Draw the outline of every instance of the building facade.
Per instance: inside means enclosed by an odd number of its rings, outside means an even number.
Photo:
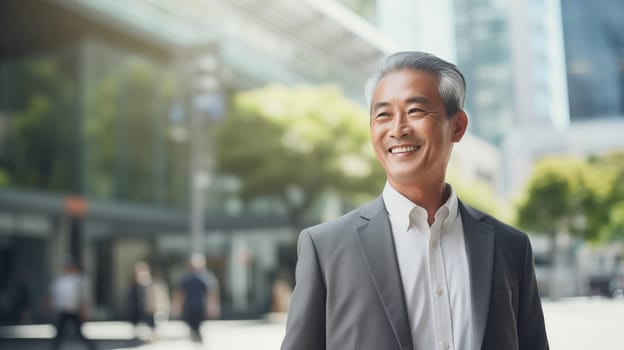
[[[379,57],[392,48],[392,43],[361,18],[333,1],[328,7],[318,2],[214,1],[185,0],[176,2],[149,0],[127,2],[46,0],[33,2],[1,2],[0,21],[3,25],[0,53],[0,287],[0,322],[12,322],[5,309],[20,276],[26,273],[33,295],[32,322],[49,321],[47,314],[38,307],[65,254],[78,255],[93,285],[97,319],[124,319],[132,265],[141,259],[160,269],[169,283],[176,284],[192,247],[207,255],[209,265],[219,277],[225,318],[253,317],[269,311],[272,277],[294,253],[294,238],[282,209],[268,202],[236,209],[227,181],[202,172],[205,178],[213,178],[211,185],[199,189],[194,186],[195,170],[210,171],[195,164],[193,148],[198,136],[209,135],[211,125],[224,115],[229,96],[236,91],[276,82],[284,84],[335,84],[356,101],[363,102],[363,84]],[[200,220],[200,248],[193,246],[190,221]],[[210,76],[188,68],[218,64]],[[209,95],[193,91],[195,85],[211,86]],[[198,215],[190,220],[197,199],[204,203]]]
[[[624,114],[624,26],[621,19],[624,14],[624,3],[614,0],[591,2],[579,0],[561,1],[565,49],[570,114],[572,122],[583,120],[610,117],[622,118]]]

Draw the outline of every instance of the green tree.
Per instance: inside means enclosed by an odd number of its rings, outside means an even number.
[[[11,66],[13,79],[12,124],[9,149],[8,170],[4,180],[13,186],[64,192],[76,190],[76,165],[71,156],[75,150],[76,130],[76,122],[74,118],[73,102],[76,95],[72,83],[72,79],[75,73],[71,67],[71,60],[56,59],[47,57],[20,61]]]
[[[142,202],[164,201],[168,204],[182,205],[180,197],[184,198],[187,190],[183,182],[181,187],[176,181],[187,172],[185,145],[173,142],[165,137],[165,116],[173,97],[174,82],[170,72],[161,63],[124,55],[115,63],[95,61],[91,64],[100,64],[100,71],[87,93],[84,123],[85,138],[87,146],[86,168],[89,184],[88,189],[90,195],[102,198]],[[157,157],[164,157],[164,185],[157,182]],[[158,198],[154,190],[157,187],[166,187],[162,190],[165,198]]]
[[[9,178],[8,173],[6,170],[0,169],[0,187],[4,187],[8,185],[9,183]]]
[[[624,199],[612,206],[608,212],[609,216],[608,224],[604,227],[605,231],[604,232],[606,237],[613,240],[624,240]]]
[[[589,158],[589,163],[594,170],[596,184],[600,190],[598,199],[588,208],[590,211],[589,226],[596,231],[596,235],[601,241],[616,240],[620,240],[624,239],[624,152],[619,151],[607,153],[599,156],[593,156]]]
[[[621,230],[620,226],[621,209],[624,205],[624,152],[613,152],[602,155],[592,156],[586,159],[568,157],[558,158],[546,158],[538,162],[528,183],[526,196],[518,208],[518,224],[526,229],[554,233],[558,231],[565,231],[573,234],[580,238],[596,241],[603,241],[619,237]]]
[[[518,225],[523,228],[534,232],[547,234],[550,238],[550,247],[549,254],[554,274],[550,282],[550,292],[552,296],[560,296],[561,290],[558,285],[559,268],[564,262],[560,257],[574,265],[576,261],[569,250],[565,255],[560,255],[557,243],[559,234],[570,235],[578,239],[597,240],[602,226],[610,213],[604,211],[604,206],[609,196],[609,192],[613,182],[613,172],[607,172],[604,168],[591,165],[586,159],[575,157],[548,157],[538,161],[528,182],[525,197],[520,203],[517,214]]]
[[[517,215],[518,225],[525,229],[554,235],[563,232],[590,238],[595,234],[587,230],[588,215],[588,206],[599,200],[600,196],[596,180],[597,172],[589,166],[584,159],[573,157],[546,157],[536,162],[532,175],[528,181],[525,196],[519,203]]]
[[[260,89],[238,93],[233,98],[229,114],[220,126],[216,137],[217,155],[217,167],[221,173],[235,176],[241,180],[240,196],[245,200],[260,198],[278,199],[289,217],[294,231],[300,229],[304,216],[315,203],[328,193],[338,195],[344,203],[357,204],[379,193],[384,183],[385,175],[376,162],[369,140],[367,112],[360,106],[346,99],[337,88],[328,86],[305,86],[292,88],[273,85]]]

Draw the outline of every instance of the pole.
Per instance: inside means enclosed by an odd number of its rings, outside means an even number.
[[[205,244],[204,239],[204,219],[206,190],[210,184],[210,174],[212,170],[210,158],[211,154],[208,148],[210,135],[208,135],[210,120],[215,118],[215,114],[219,114],[215,107],[215,96],[219,91],[219,81],[218,77],[219,67],[217,48],[214,42],[199,46],[187,51],[184,61],[184,78],[188,85],[187,96],[187,112],[189,117],[190,137],[190,195],[191,199],[190,220],[190,253],[203,253]]]
[[[207,176],[200,166],[201,145],[199,131],[201,129],[195,126],[191,128],[191,200],[190,223],[191,228],[190,251],[193,253],[203,253],[204,241],[204,216],[205,204],[204,200],[205,190],[207,186]],[[192,118],[198,125],[196,113],[192,113]]]

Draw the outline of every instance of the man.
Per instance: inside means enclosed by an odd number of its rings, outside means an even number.
[[[134,264],[132,272],[132,276],[130,285],[128,289],[128,301],[127,306],[129,319],[134,326],[135,334],[135,338],[140,338],[140,333],[138,327],[139,323],[144,323],[153,328],[153,323],[147,309],[147,291],[151,283],[151,274],[149,265],[143,261],[139,261]]]
[[[67,257],[63,265],[63,273],[55,279],[51,287],[51,298],[52,306],[57,315],[56,328],[57,333],[51,344],[51,350],[59,349],[62,340],[66,333],[66,329],[69,325],[81,341],[85,344],[88,349],[96,349],[95,343],[91,340],[85,337],[81,329],[84,320],[87,319],[90,312],[90,294],[86,278],[81,275],[77,265],[73,257]]]
[[[206,319],[217,319],[220,315],[220,302],[218,281],[212,272],[206,269],[206,264],[205,257],[200,254],[193,254],[189,260],[189,271],[182,279],[174,296],[174,315],[180,315],[187,324],[191,331],[191,337],[194,342],[202,342],[200,327],[201,323]]]
[[[387,174],[387,183],[380,198],[333,221],[304,230],[299,237],[296,283],[290,305],[286,334],[282,346],[286,350],[355,349],[359,350],[504,349],[548,349],[543,316],[535,278],[531,246],[525,234],[462,203],[445,180],[446,168],[454,143],[459,142],[466,131],[468,119],[463,109],[466,82],[457,67],[432,55],[419,52],[401,52],[385,57],[367,85],[367,97],[369,102],[371,140],[377,158]]]

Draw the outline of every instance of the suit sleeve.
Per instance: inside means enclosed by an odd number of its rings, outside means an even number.
[[[528,237],[525,243],[525,251],[523,265],[523,271],[520,289],[518,315],[518,333],[520,349],[525,350],[534,350],[549,349],[545,326],[544,317],[536,280],[532,250]]]
[[[285,338],[281,346],[281,350],[325,350],[325,309],[326,291],[316,249],[310,233],[304,230],[299,236],[298,247],[298,259],[296,267],[296,282],[289,306]]]

